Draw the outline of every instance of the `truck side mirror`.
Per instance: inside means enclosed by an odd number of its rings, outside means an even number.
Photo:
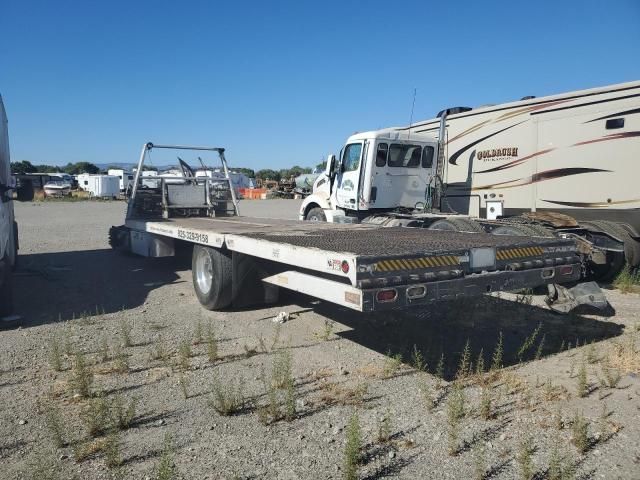
[[[332,154],[327,157],[327,161],[326,166],[325,173],[329,178],[333,178],[335,176],[336,172],[336,156]]]

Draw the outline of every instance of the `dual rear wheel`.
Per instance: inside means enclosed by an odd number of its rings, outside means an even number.
[[[201,245],[195,245],[193,249],[192,260],[192,276],[195,293],[200,303],[209,310],[217,310],[226,308],[232,303],[232,257],[230,252]]]
[[[624,225],[609,221],[599,220],[593,220],[580,222],[580,226],[595,232],[603,232],[623,242],[624,246],[624,252],[607,252],[605,264],[599,265],[594,264],[591,267],[592,274],[595,279],[605,282],[614,280],[617,275],[625,266],[625,262],[633,270],[637,269],[640,265],[640,243],[633,238],[628,230]]]

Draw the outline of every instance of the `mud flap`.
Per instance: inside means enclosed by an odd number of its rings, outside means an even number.
[[[232,286],[232,304],[234,308],[241,308],[252,306],[277,303],[279,290],[277,286],[270,285],[261,281],[269,275],[258,260],[254,257],[236,252],[232,252],[233,271]]]
[[[565,314],[580,306],[585,305],[602,310],[608,309],[609,304],[604,294],[596,282],[585,282],[577,285],[571,288],[567,288],[557,284],[548,284],[549,293],[545,301],[551,310],[556,312]]]

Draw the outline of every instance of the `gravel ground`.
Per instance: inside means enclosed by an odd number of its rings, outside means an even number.
[[[358,478],[521,478],[529,463],[532,478],[553,478],[553,457],[559,455],[566,474],[574,468],[574,478],[640,478],[640,360],[638,352],[640,295],[606,290],[615,315],[553,315],[543,306],[541,297],[493,296],[465,302],[443,303],[428,309],[365,316],[301,296],[283,295],[280,304],[259,309],[218,312],[203,311],[193,295],[188,260],[123,257],[108,249],[107,228],[122,223],[124,203],[18,203],[21,256],[16,282],[16,305],[25,322],[19,329],[0,331],[0,478],[116,478],[255,479],[344,478],[346,426],[356,411],[362,435]],[[118,401],[137,402],[129,427],[116,433],[89,435],[86,419],[98,419],[100,402],[107,403],[112,418]],[[296,218],[299,201],[242,201],[242,214]],[[488,369],[499,337],[503,336],[503,369],[482,375],[461,375],[459,367],[467,341],[474,371],[481,355]],[[80,351],[93,375],[90,400],[80,397],[70,389]],[[245,403],[235,415],[223,416],[211,406],[219,396],[227,397],[241,386]],[[583,415],[588,424],[584,453],[577,446],[576,414]],[[58,422],[64,446],[57,447],[49,426]],[[218,358],[210,362],[209,330],[215,334]],[[266,407],[274,397],[279,410],[290,417],[279,419]],[[58,345],[63,371],[54,370],[51,357]],[[281,311],[289,312],[291,319],[280,326],[271,320]],[[271,381],[274,365],[279,381]],[[129,343],[124,331],[131,327]],[[105,430],[113,421],[103,420]],[[160,476],[173,469],[173,476]]]

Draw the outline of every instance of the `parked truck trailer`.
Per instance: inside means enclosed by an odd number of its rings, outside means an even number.
[[[612,279],[627,261],[634,269],[640,265],[640,201],[637,159],[640,155],[640,81],[622,84],[539,98],[526,97],[519,101],[476,108],[456,107],[443,110],[433,119],[406,126],[361,133],[350,137],[337,160],[328,162],[327,172],[316,181],[313,194],[305,200],[300,212],[300,219],[356,220],[454,230],[486,231],[498,234],[525,235],[561,235],[578,241],[586,275],[602,279]]]
[[[438,300],[459,298],[499,291],[533,288],[544,285],[576,282],[580,277],[580,261],[574,240],[561,238],[498,236],[482,233],[448,232],[401,228],[383,228],[374,224],[348,224],[292,221],[241,217],[222,148],[157,145],[146,143],[142,150],[137,171],[141,172],[147,152],[154,148],[198,149],[219,152],[226,178],[185,177],[182,184],[168,183],[162,178],[156,188],[142,188],[142,176],[136,175],[124,225],[110,229],[110,243],[114,248],[149,257],[173,256],[181,246],[192,245],[192,277],[197,298],[205,308],[216,309],[275,301],[279,287],[293,290],[362,312],[394,308],[425,305]],[[555,307],[561,309],[576,304],[576,298],[553,298]],[[598,306],[607,305],[601,293],[594,292],[588,303]]]

